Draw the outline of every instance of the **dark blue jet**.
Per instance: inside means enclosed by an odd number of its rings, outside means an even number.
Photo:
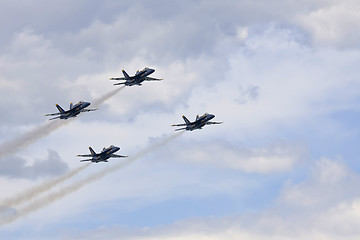
[[[185,126],[187,127],[176,129],[175,131],[183,130],[192,131],[198,129],[202,129],[203,126],[208,125],[216,124],[220,124],[223,122],[211,122],[210,120],[214,118],[216,116],[212,114],[205,113],[205,114],[199,117],[199,115],[196,116],[196,120],[194,122],[190,122],[183,114],[182,118],[184,119],[185,123],[186,124],[174,124],[170,126]]]
[[[140,71],[138,70],[134,76],[130,76],[124,71],[126,70],[122,70],[124,77],[116,78],[110,78],[110,80],[125,80],[125,82],[117,83],[113,84],[115,85],[119,85],[124,84],[125,86],[142,85],[141,83],[144,81],[161,81],[162,79],[153,78],[149,77],[148,76],[154,72],[156,71],[147,67]]]
[[[96,109],[84,109],[90,105],[90,103],[89,102],[85,102],[81,101],[74,105],[71,102],[70,105],[70,109],[66,111],[57,104],[56,105],[56,106],[59,111],[59,113],[47,114],[44,116],[53,116],[60,115],[58,116],[50,119],[48,120],[59,119],[67,119],[73,117],[75,117],[82,112],[86,112],[98,110]]]
[[[106,148],[104,147],[102,151],[100,153],[96,153],[90,146],[89,149],[91,153],[92,154],[88,154],[78,155],[76,156],[83,157],[93,157],[90,159],[85,159],[80,161],[80,162],[87,161],[96,162],[94,163],[103,162],[108,162],[107,159],[112,158],[120,158],[129,157],[127,156],[118,155],[114,154],[114,153],[120,150],[120,148],[112,145],[110,147]]]

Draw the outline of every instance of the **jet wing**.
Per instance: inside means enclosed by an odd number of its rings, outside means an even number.
[[[150,78],[152,77],[146,77],[145,80],[148,81],[160,81],[164,79]]]
[[[206,125],[218,124],[222,124],[224,122],[207,122]]]
[[[112,154],[111,157],[116,158],[120,158],[129,157],[127,156],[120,155],[114,154]]]
[[[110,80],[127,80],[123,77],[119,77],[121,78],[110,78]]]
[[[82,109],[81,112],[86,112],[95,111],[99,109]]]

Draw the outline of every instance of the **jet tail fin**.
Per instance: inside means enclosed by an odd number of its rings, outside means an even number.
[[[57,103],[56,106],[60,113],[61,113],[65,112]]]
[[[183,115],[182,117],[187,125],[189,125],[191,122]]]
[[[96,154],[94,150],[90,147],[89,148],[89,149],[91,153],[92,156],[95,156]]]
[[[130,76],[124,71],[126,70],[122,70],[123,76],[124,74],[125,80],[131,79],[130,78]]]

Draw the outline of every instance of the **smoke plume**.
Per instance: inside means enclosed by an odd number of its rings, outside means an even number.
[[[104,103],[104,102],[112,97],[125,88],[125,86],[121,86],[123,87],[117,88],[114,90],[104,95],[93,101],[92,105],[95,107],[97,107]]]
[[[14,207],[27,201],[31,201],[32,199],[45,192],[49,190],[55,186],[71,178],[86,168],[91,164],[89,163],[88,163],[72,170],[65,174],[49,181],[37,186],[32,188],[25,192],[21,193],[14,197],[5,199],[1,203],[0,201],[0,206]]]
[[[0,144],[0,158],[4,157],[17,152],[22,149],[25,148],[36,141],[44,137],[45,137],[57,129],[69,123],[72,120],[67,120],[65,121],[58,121],[48,122],[41,125],[18,137],[14,139],[4,143]]]
[[[159,148],[172,141],[184,133],[184,131],[182,131],[165,138],[162,140],[151,145],[147,148],[139,152],[133,156],[124,161],[117,164],[111,168],[105,169],[97,173],[92,174],[85,178],[79,181],[73,183],[68,186],[61,189],[33,202],[26,206],[18,210],[16,214],[0,219],[0,225],[8,224],[26,215],[44,207],[76,191],[85,186],[102,178],[108,174],[124,167],[147,154]]]
[[[42,138],[47,136],[59,128],[68,124],[75,119],[59,120],[54,120],[50,122],[45,123],[14,139],[4,143],[0,144],[0,158],[13,154],[25,148]],[[121,86],[123,87],[117,88],[93,101],[93,106],[98,107],[106,101],[115,95],[122,90],[125,86]]]

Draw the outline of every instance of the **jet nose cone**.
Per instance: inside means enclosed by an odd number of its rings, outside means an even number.
[[[87,107],[91,104],[88,102],[83,102],[83,104],[86,108]]]
[[[114,147],[115,152],[116,151],[120,150],[120,147]]]
[[[208,114],[209,119],[212,119],[216,116],[214,114]]]
[[[151,73],[150,74],[156,71],[153,69],[149,69],[147,70]]]

